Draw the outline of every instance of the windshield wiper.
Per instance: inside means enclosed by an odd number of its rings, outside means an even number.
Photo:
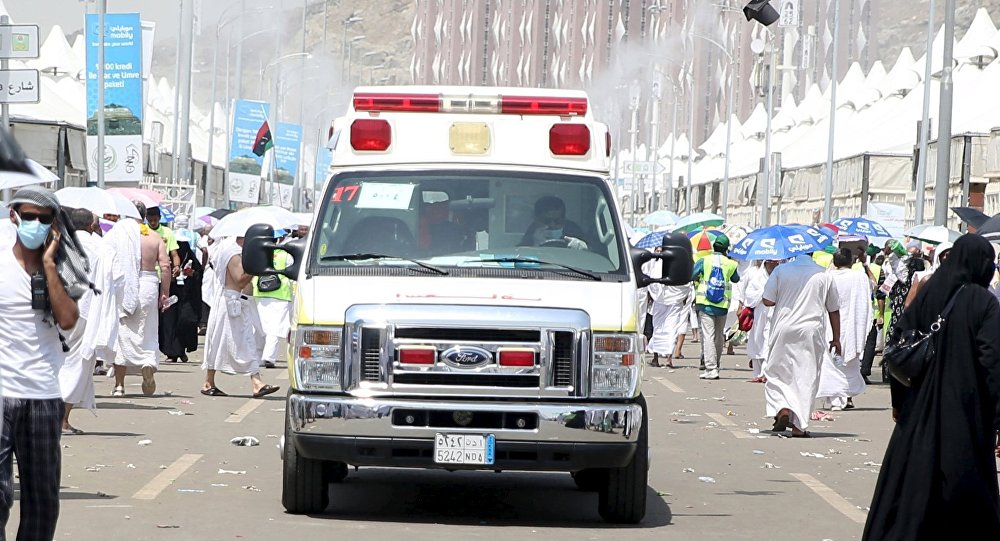
[[[439,275],[449,275],[449,272],[438,267],[427,264],[414,259],[399,256],[373,253],[358,253],[354,254],[342,254],[323,256],[319,259],[322,261],[350,261],[365,260],[392,259],[410,262],[422,268]]]
[[[481,259],[478,262],[489,263],[530,263],[544,265],[552,265],[578,274],[594,281],[602,281],[602,278],[596,274],[585,270],[559,263],[537,259],[522,257],[501,257],[497,258]]]

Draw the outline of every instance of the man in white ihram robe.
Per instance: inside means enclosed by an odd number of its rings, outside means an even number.
[[[840,341],[839,298],[831,277],[807,255],[800,255],[776,268],[769,277],[764,289],[763,305],[773,307],[771,318],[772,324],[766,363],[764,367],[766,407],[767,415],[775,417],[774,431],[783,431],[791,425],[793,437],[809,437],[807,430],[814,400],[818,391],[820,366],[825,352],[832,347],[842,353]],[[828,345],[825,339],[827,316],[833,331],[834,339]]]
[[[864,379],[861,374],[861,358],[873,319],[872,298],[872,284],[864,272],[851,269],[849,264],[847,268],[836,268],[829,271],[840,300],[840,340],[843,350],[844,366],[837,366],[827,350],[824,358],[817,397],[824,400],[824,407],[828,407],[834,411],[839,411],[854,405],[849,403],[850,398],[861,394],[865,389]]]
[[[121,290],[118,334],[113,368],[109,375],[116,377],[112,397],[125,397],[124,377],[129,374],[142,376],[142,393],[147,396],[152,395],[156,388],[154,375],[158,368],[158,322],[160,297],[165,298],[169,285],[170,270],[162,239],[147,227],[132,219],[126,219],[117,223],[106,238],[106,243],[114,250],[116,263],[121,265],[125,280],[125,287]],[[156,265],[160,268],[167,282],[161,284]],[[143,250],[147,250],[148,261],[144,270]]]
[[[771,309],[763,304],[763,294],[769,275],[766,265],[775,266],[775,262],[769,262],[759,266],[755,265],[748,269],[745,279],[740,281],[745,283],[742,298],[743,306],[753,309],[754,313],[753,325],[747,335],[746,353],[752,365],[752,382],[760,383],[764,381],[763,374],[763,367],[766,361],[767,345],[770,327],[769,317]]]
[[[79,318],[77,324],[66,338],[66,343],[69,349],[64,362],[59,372],[59,381],[62,398],[65,404],[62,430],[64,434],[81,434],[82,431],[72,426],[69,421],[70,413],[73,407],[96,411],[95,391],[93,374],[96,362],[96,356],[94,352],[95,332],[91,328],[101,326],[96,318],[100,317],[99,311],[93,308],[101,304],[93,290],[89,289],[78,302]],[[90,281],[95,282],[101,253],[103,246],[102,238],[88,229],[76,227],[76,237],[88,259],[90,266]],[[96,218],[91,214],[92,224],[96,224]],[[73,214],[73,220],[78,218]]]
[[[259,372],[264,345],[264,334],[256,307],[248,290],[252,277],[243,272],[241,263],[242,243],[231,237],[215,243],[210,251],[210,272],[206,273],[205,280],[213,282],[209,289],[213,297],[204,299],[211,306],[205,340],[206,345],[202,367],[206,372],[206,379],[201,391],[205,396],[228,396],[216,386],[215,372],[249,375],[251,379],[253,398],[260,398],[277,391],[279,387],[263,383]]]
[[[666,358],[666,367],[673,368],[672,362],[678,335],[688,333],[689,307],[688,301],[693,297],[693,289],[690,285],[678,286],[671,286],[655,283],[648,286],[648,291],[652,299],[651,311],[653,328],[653,333],[646,350],[655,354],[651,366],[660,366],[658,361],[661,356]],[[655,261],[656,267],[649,269],[656,273],[649,276],[661,276],[660,261]]]

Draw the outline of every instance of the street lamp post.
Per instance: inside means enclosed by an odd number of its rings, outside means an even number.
[[[772,173],[771,168],[771,140],[773,109],[773,97],[775,64],[775,49],[773,41],[773,34],[769,33],[768,45],[770,58],[767,75],[766,102],[767,116],[765,138],[765,151],[763,169],[763,178],[758,187],[758,203],[760,207],[760,227],[770,226],[770,181]]]
[[[638,223],[637,216],[638,211],[637,192],[637,176],[636,172],[637,158],[638,115],[639,101],[641,97],[641,88],[637,82],[633,82],[629,89],[630,99],[631,120],[630,125],[630,142],[631,156],[633,164],[631,180],[631,187],[630,194],[632,214],[632,225],[637,227]]]
[[[945,0],[945,7],[943,63],[943,70],[940,85],[940,93],[938,122],[936,183],[935,188],[935,210],[934,225],[945,225],[947,220],[948,201],[948,195],[950,184],[950,161],[952,118],[953,80],[953,56],[955,21],[955,0]]]
[[[931,89],[935,9],[935,0],[930,0],[927,27],[927,40],[923,86],[922,119],[920,126],[920,131],[918,165],[916,184],[916,195],[915,226],[924,223],[924,211],[926,192],[926,175],[929,132],[929,125],[930,93]]]
[[[225,10],[220,18],[220,22],[216,29],[215,35],[216,39],[213,53],[212,78],[210,108],[209,145],[208,150],[205,192],[203,198],[204,205],[209,206],[210,195],[215,192],[215,177],[213,164],[215,132],[215,114],[217,94],[217,81],[218,45],[222,30],[231,23],[237,20],[241,21],[245,12],[241,11],[236,17],[226,20],[225,15],[231,10],[239,6],[234,4]],[[226,67],[227,89],[226,110],[229,111],[228,98],[229,60],[229,38],[227,37],[226,53],[227,57]],[[268,31],[260,30],[248,36],[242,36],[236,45],[239,49],[243,41],[253,36]],[[271,6],[252,9],[251,12],[261,11],[274,8]]]
[[[364,35],[360,35],[358,36],[353,36],[348,42],[348,51],[347,82],[349,85],[352,84],[352,73],[353,53],[354,43],[364,40],[367,37]]]
[[[349,26],[358,23],[363,22],[364,18],[356,15],[351,15],[342,21],[343,31],[343,44],[341,50],[341,77],[342,81],[347,82],[346,78],[347,72],[345,68],[347,63],[346,56],[348,48],[348,43],[347,32]]]
[[[261,79],[265,77],[268,70],[275,67],[288,60],[299,58],[312,58],[310,53],[297,52],[284,55],[272,61],[263,67],[261,71]],[[272,141],[276,133],[276,125],[279,117],[280,93],[281,72],[279,67],[279,71],[275,77],[275,89],[274,98],[275,102],[271,117],[276,121],[273,123],[269,123],[274,131],[272,134]],[[274,157],[272,156],[272,165],[268,174],[270,179],[268,187],[268,199],[269,203],[273,203],[273,192],[275,181],[273,174],[274,169],[273,165],[274,161]]]
[[[828,146],[824,192],[824,220],[827,224],[833,220],[833,167],[837,104],[836,97],[837,96],[839,55],[838,47],[839,41],[840,15],[840,2],[834,2],[834,25],[832,45],[832,67],[830,117],[829,121]]]
[[[701,39],[713,45],[721,51],[726,56],[729,61],[729,88],[727,94],[726,130],[725,157],[721,212],[723,218],[727,217],[729,198],[729,186],[731,157],[730,153],[731,149],[732,121],[734,102],[735,87],[736,75],[733,70],[735,69],[735,59],[731,52],[723,45],[712,38],[701,34],[692,33],[693,36]]]

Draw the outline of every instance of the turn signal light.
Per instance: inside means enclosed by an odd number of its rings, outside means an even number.
[[[351,144],[353,149],[359,151],[383,151],[387,150],[391,143],[391,129],[389,123],[383,119],[355,119],[351,125],[350,136]]]
[[[502,350],[498,352],[499,362],[500,366],[519,367],[530,367],[535,365],[535,352],[532,350]]]
[[[437,355],[437,350],[433,348],[400,348],[398,351],[398,359],[401,364],[412,364],[431,365],[435,362]]]
[[[561,123],[559,124],[554,124],[550,130],[549,137],[549,148],[553,155],[565,155],[582,156],[589,153],[591,140],[589,127],[583,124]]]

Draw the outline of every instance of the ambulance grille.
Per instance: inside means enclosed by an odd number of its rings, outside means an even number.
[[[364,381],[369,381],[376,382],[381,380],[380,375],[380,332],[378,329],[366,328],[362,328],[360,338],[362,373],[362,377]]]
[[[572,386],[574,382],[574,375],[573,371],[574,361],[573,349],[574,333],[570,332],[553,332],[553,338],[552,355],[553,385],[559,387],[565,387]]]

